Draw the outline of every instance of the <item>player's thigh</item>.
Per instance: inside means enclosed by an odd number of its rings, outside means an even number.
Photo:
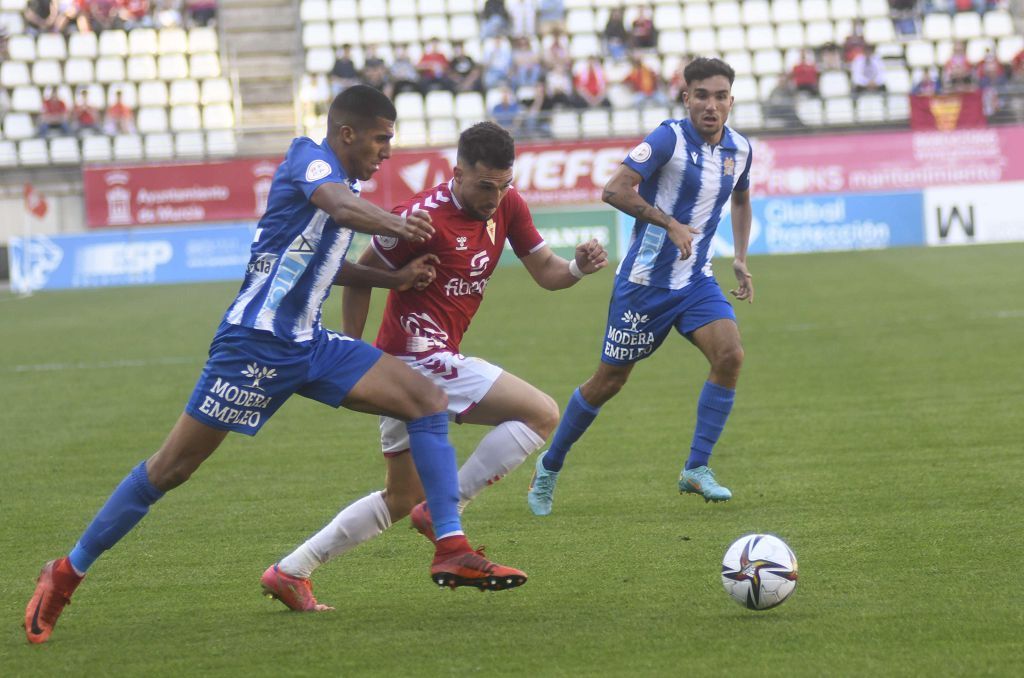
[[[405,421],[413,420],[430,414],[446,411],[447,399],[443,390],[401,361],[387,354],[382,354],[379,359],[348,392],[341,404],[348,409],[391,417]]]
[[[690,333],[690,338],[712,364],[718,363],[733,356],[742,356],[742,347],[741,338],[738,326],[734,320],[726,318],[720,318],[700,327]]]
[[[559,411],[556,403],[550,396],[524,380],[503,370],[481,401],[472,409],[460,416],[460,422],[494,426],[509,421],[521,421],[535,431],[548,430],[557,424]]]

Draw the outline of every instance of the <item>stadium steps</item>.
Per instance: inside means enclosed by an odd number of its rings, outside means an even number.
[[[218,11],[224,40],[238,75],[238,85],[242,104],[239,125],[241,154],[282,154],[291,138],[297,134],[297,118],[294,100],[297,80],[304,67],[297,35],[298,17],[297,4],[291,0],[220,0]]]

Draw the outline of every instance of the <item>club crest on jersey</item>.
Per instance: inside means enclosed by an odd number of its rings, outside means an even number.
[[[732,157],[728,157],[723,160],[723,176],[734,176],[735,165],[735,161]]]
[[[642,142],[635,147],[629,154],[629,158],[639,163],[642,163],[648,160],[652,154],[652,149],[649,143],[646,142]]]
[[[398,242],[398,237],[376,235],[375,238],[376,243],[379,248],[383,250],[390,250],[397,246]]]
[[[486,230],[492,244],[496,244],[495,243],[496,222],[492,219],[488,219],[486,227]]]
[[[269,380],[276,376],[276,369],[264,367],[262,367],[255,363],[247,364],[245,369],[240,372],[243,376],[254,379],[250,385],[249,383],[249,388],[255,388],[261,390],[260,382],[265,379]]]
[[[457,245],[456,250],[460,251],[464,251],[468,249],[467,244],[468,238],[465,236],[457,236],[456,239]]]
[[[309,163],[306,169],[305,176],[305,180],[308,182],[316,181],[325,177],[331,174],[331,167],[327,162],[321,159],[316,159]]]

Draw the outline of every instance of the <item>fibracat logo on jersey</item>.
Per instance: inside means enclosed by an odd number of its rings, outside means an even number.
[[[652,156],[652,150],[650,144],[646,142],[642,142],[635,147],[633,149],[629,154],[629,158],[640,163],[646,162]]]

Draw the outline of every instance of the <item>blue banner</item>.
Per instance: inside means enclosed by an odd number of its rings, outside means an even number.
[[[31,236],[27,238],[12,238],[10,243],[11,285],[14,291],[25,292],[34,290],[212,281],[242,278],[248,260],[256,223],[239,223],[198,228],[182,227],[97,232],[66,236]]]

